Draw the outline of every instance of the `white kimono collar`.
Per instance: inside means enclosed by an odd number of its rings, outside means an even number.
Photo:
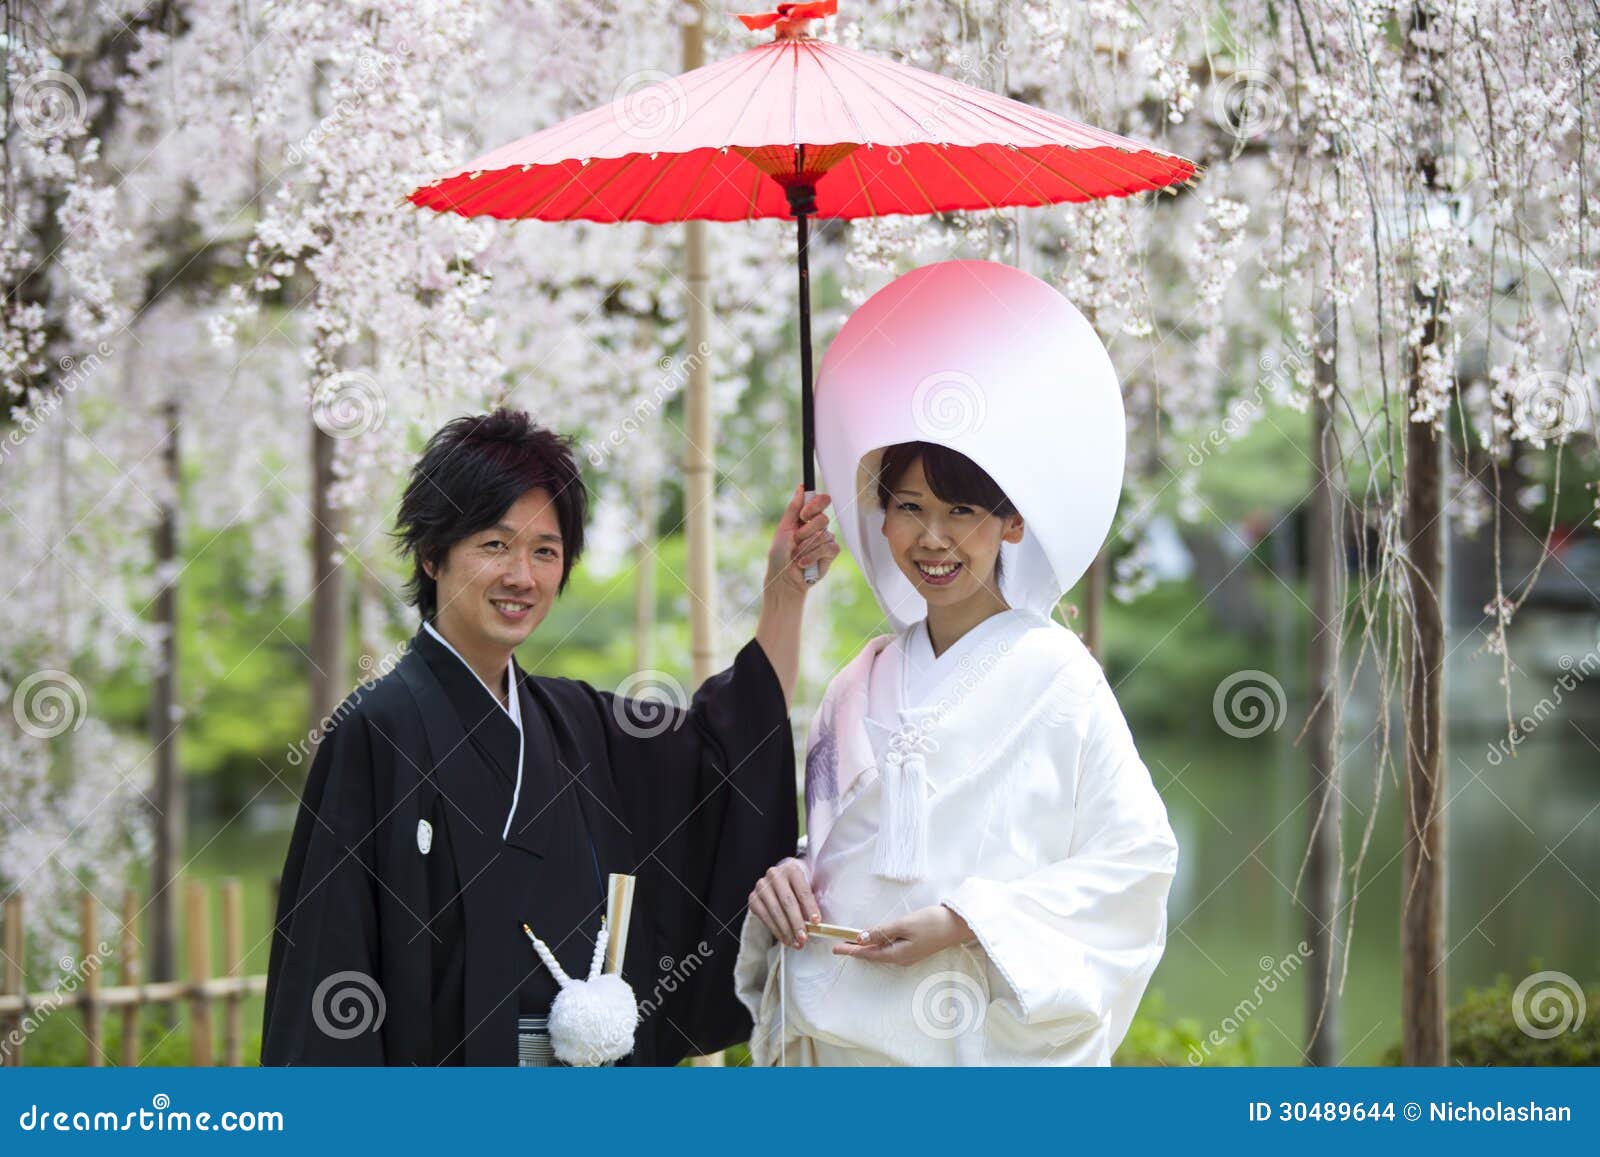
[[[904,710],[915,711],[922,708],[927,697],[937,690],[953,669],[970,662],[963,659],[994,633],[1010,626],[1018,615],[1030,616],[1031,612],[1008,608],[973,626],[941,654],[935,657],[926,619],[916,622],[900,634],[903,659],[899,706]]]

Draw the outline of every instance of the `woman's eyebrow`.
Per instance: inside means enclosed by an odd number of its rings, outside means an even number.
[[[919,490],[904,488],[893,490],[892,494],[899,495],[903,494],[919,497],[923,494]]]

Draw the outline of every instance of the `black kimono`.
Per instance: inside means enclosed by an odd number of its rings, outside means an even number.
[[[573,978],[587,977],[611,872],[633,874],[637,884],[623,969],[644,1014],[628,1064],[667,1065],[747,1039],[752,1023],[734,993],[732,977],[747,894],[761,872],[793,851],[798,824],[793,747],[782,686],[758,642],[747,643],[729,669],[705,681],[687,710],[616,697],[574,680],[528,676],[511,663],[520,698],[522,737],[504,707],[448,647],[423,628],[393,671],[347,698],[311,767],[285,865],[269,966],[261,1059],[263,1064],[516,1064],[518,1015],[544,1015],[558,988],[522,931],[528,923]]]

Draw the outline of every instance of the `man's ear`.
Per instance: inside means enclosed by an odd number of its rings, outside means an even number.
[[[1007,517],[1006,527],[1003,536],[1003,541],[1014,544],[1019,543],[1023,539],[1025,526],[1023,518],[1020,514],[1013,513]]]
[[[426,576],[431,580],[437,581],[437,568],[435,564],[426,558],[421,561],[421,567]]]

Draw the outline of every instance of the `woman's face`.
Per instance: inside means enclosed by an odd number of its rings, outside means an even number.
[[[1019,513],[1001,517],[975,505],[945,503],[931,492],[919,458],[894,483],[885,513],[883,532],[899,568],[930,606],[951,607],[976,596],[995,598],[1000,596],[992,577],[1002,542],[1020,543],[1025,525]]]

